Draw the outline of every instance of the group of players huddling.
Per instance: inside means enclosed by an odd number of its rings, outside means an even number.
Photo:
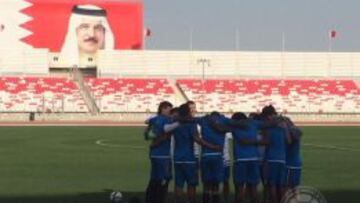
[[[229,202],[229,180],[231,163],[233,167],[233,179],[235,191],[235,203],[249,202],[254,203],[260,202],[260,196],[257,191],[260,181],[263,186],[263,201],[269,203],[279,203],[287,190],[292,190],[299,186],[301,173],[300,140],[302,133],[300,129],[288,118],[277,114],[273,106],[265,106],[260,114],[252,113],[248,116],[240,112],[234,113],[230,119],[216,111],[201,117],[195,117],[196,105],[192,100],[175,108],[170,102],[164,101],[159,104],[157,115],[146,120],[147,127],[144,134],[146,140],[151,140],[150,149],[151,170],[150,179],[146,192],[146,203],[165,203],[169,182],[172,178],[172,170],[174,166],[175,186],[175,196],[173,202],[178,203],[187,202],[196,203],[196,190],[200,173],[203,187],[202,203],[219,203],[221,198],[225,202]],[[233,161],[230,160],[229,151],[229,138],[233,138]],[[186,182],[187,188],[187,196],[183,196],[183,188]],[[223,189],[223,198],[220,197],[220,184]]]

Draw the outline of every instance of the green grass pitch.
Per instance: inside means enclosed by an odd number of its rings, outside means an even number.
[[[109,202],[109,195],[112,190],[123,191],[126,202],[133,197],[143,198],[144,192],[149,177],[148,143],[143,140],[142,128],[138,127],[0,127],[0,202],[8,203],[21,202],[40,203],[44,202],[55,203],[105,203]],[[303,185],[311,186],[321,190],[330,203],[360,203],[360,127],[303,127],[304,133],[302,154],[304,162],[303,177]]]

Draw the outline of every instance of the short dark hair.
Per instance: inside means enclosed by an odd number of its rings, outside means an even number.
[[[245,114],[241,112],[237,112],[233,114],[231,118],[235,120],[242,120],[247,119],[247,118],[246,114]]]
[[[159,104],[158,109],[158,113],[157,111],[158,115],[162,113],[160,112],[165,108],[170,107],[171,108],[174,106],[168,101],[163,101]]]
[[[273,114],[277,115],[277,113],[275,107],[273,105],[269,105],[268,107],[272,113]]]
[[[190,116],[191,113],[189,105],[187,103],[183,103],[185,104],[180,105],[179,110],[179,116],[182,117],[186,117]]]
[[[267,117],[273,115],[277,115],[276,109],[271,105],[267,106],[265,106],[262,110],[262,117]]]
[[[179,111],[179,107],[175,107],[171,109],[170,114],[178,113]]]
[[[185,103],[188,105],[195,105],[196,103],[194,101],[190,100]]]
[[[210,116],[221,116],[221,114],[219,112],[215,111],[214,111],[210,113]]]
[[[261,120],[261,115],[259,113],[253,112],[249,114],[249,118],[251,118],[255,120]]]

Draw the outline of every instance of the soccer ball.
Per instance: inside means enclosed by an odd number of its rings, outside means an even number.
[[[327,202],[323,195],[322,196],[321,192],[314,188],[301,186],[294,190],[288,190],[284,196],[281,202],[282,203],[325,203]]]
[[[110,199],[112,203],[120,203],[122,201],[123,197],[122,193],[118,191],[115,191],[110,194]]]

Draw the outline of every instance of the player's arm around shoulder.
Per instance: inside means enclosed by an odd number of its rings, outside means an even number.
[[[288,127],[285,121],[281,121],[279,124],[279,127],[283,128],[285,132],[286,143],[289,145],[292,144],[292,137]]]
[[[153,138],[153,137],[154,136],[150,135],[152,130],[153,124],[155,120],[156,116],[152,116],[150,117],[147,119],[146,119],[144,123],[146,124],[146,126],[144,130],[143,135],[145,140],[149,140]]]
[[[225,137],[225,133],[231,132],[232,128],[228,126],[219,121],[220,120],[215,117],[217,116],[212,116],[210,115],[205,118],[206,120],[207,118],[209,122],[211,127],[218,132],[223,133]]]
[[[175,123],[171,123],[170,121],[166,120],[165,119],[161,125],[163,126],[163,130],[162,134],[159,135],[154,138],[156,139],[153,139],[152,144],[150,146],[151,148],[159,146],[162,142],[166,141],[171,138],[173,132],[179,125]]]
[[[170,133],[165,133],[163,134],[159,136],[158,136],[154,139],[153,140],[150,146],[152,148],[159,146],[161,143],[171,138],[172,134]]]
[[[276,119],[271,119],[273,120],[260,121],[256,121],[260,129],[266,129],[276,127],[279,125],[280,121]]]
[[[208,142],[201,138],[199,133],[198,132],[193,134],[194,140],[197,143],[202,146],[206,147],[215,151],[217,151],[221,152],[222,150],[221,146],[213,144],[209,142]]]
[[[257,140],[251,140],[247,138],[240,138],[239,140],[239,144],[242,145],[261,145],[261,142]]]

